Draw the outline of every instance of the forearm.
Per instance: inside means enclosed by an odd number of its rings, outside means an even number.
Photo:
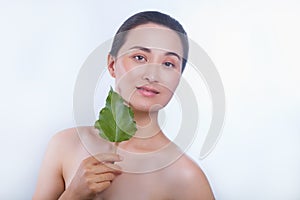
[[[72,200],[70,199],[75,200],[77,199],[67,190],[65,190],[58,199],[59,200]]]

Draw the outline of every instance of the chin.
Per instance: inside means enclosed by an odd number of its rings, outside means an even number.
[[[133,102],[131,103],[130,104],[130,105],[134,111],[143,112],[157,112],[165,107],[165,105],[155,104],[146,104],[145,102],[142,104],[139,103],[139,104]]]

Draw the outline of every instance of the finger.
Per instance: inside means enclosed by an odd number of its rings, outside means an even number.
[[[91,181],[94,183],[99,183],[109,181],[111,182],[116,176],[114,173],[104,173],[97,175],[92,178]]]
[[[98,161],[99,162],[106,162],[104,163],[109,162],[119,162],[123,160],[121,156],[117,154],[113,153],[98,153],[100,154],[93,155],[94,159]]]
[[[113,162],[118,162],[122,160],[122,157],[120,155],[113,153],[98,153],[100,154],[93,155],[87,158],[83,161],[83,163],[88,165],[90,164],[94,165],[102,163]]]
[[[121,168],[121,167],[115,164],[109,163],[102,163],[104,164],[95,165],[93,168],[93,173],[98,174],[110,172],[117,174],[118,174],[122,173]]]
[[[111,185],[111,182],[109,181],[103,181],[105,182],[95,183],[92,185],[92,191],[96,193],[97,193],[101,192],[107,188]]]

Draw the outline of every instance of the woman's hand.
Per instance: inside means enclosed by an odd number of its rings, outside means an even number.
[[[106,153],[102,154],[98,154],[94,156],[89,157],[82,161],[74,177],[69,186],[61,197],[61,199],[77,199],[92,199],[98,194],[110,186],[115,177],[121,173],[120,167],[114,163],[122,160],[119,155],[112,153]]]

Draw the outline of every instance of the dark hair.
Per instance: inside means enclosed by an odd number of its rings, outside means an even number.
[[[118,53],[119,50],[124,43],[127,35],[127,31],[128,31],[140,25],[146,24],[151,22],[160,25],[162,25],[175,31],[176,31],[182,43],[183,48],[183,52],[182,71],[183,73],[184,68],[185,68],[188,55],[189,47],[187,35],[184,29],[180,23],[178,21],[166,14],[161,13],[156,11],[145,11],[136,14],[128,18],[120,27],[114,37],[110,53],[111,55],[116,57]]]

